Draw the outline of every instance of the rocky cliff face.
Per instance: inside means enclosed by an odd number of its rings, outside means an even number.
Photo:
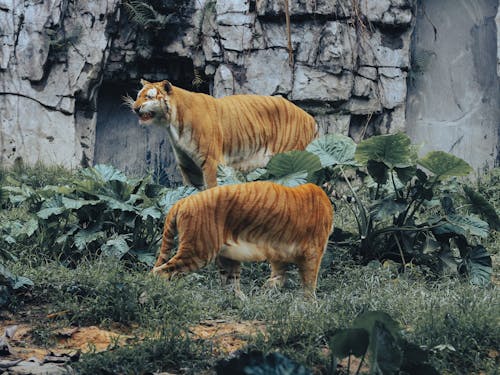
[[[423,144],[422,152],[439,149],[460,156],[469,162],[477,170],[493,165],[498,155],[500,124],[500,99],[499,80],[497,74],[497,63],[495,15],[498,7],[498,0],[477,0],[472,3],[467,0],[419,0],[416,27],[414,32],[413,55],[413,62],[408,83],[407,126],[408,133],[414,141]]]
[[[8,164],[19,158],[31,163],[39,160],[73,166],[106,161],[126,170],[142,174],[146,168],[166,172],[165,179],[175,180],[174,163],[164,132],[160,129],[144,129],[137,126],[137,120],[121,103],[121,96],[128,93],[134,95],[141,77],[152,80],[169,79],[179,86],[220,96],[238,93],[250,93],[285,96],[314,115],[323,132],[342,132],[358,140],[366,136],[405,129],[405,106],[407,94],[407,76],[410,71],[410,46],[416,11],[416,0],[289,0],[290,34],[286,28],[284,0],[218,0],[120,1],[116,0],[76,2],[65,0],[42,1],[0,0],[0,24],[2,47],[0,51],[0,152],[2,163]],[[292,50],[288,49],[289,36]]]
[[[0,35],[2,47],[0,51],[0,152],[2,163],[9,164],[17,158],[33,163],[39,160],[50,163],[58,163],[70,166],[85,164],[93,158],[93,152],[96,117],[92,107],[97,97],[105,63],[108,57],[111,41],[106,32],[107,25],[119,16],[118,0],[104,2],[100,1],[71,3],[63,0],[49,1],[13,1],[1,0],[0,5]]]

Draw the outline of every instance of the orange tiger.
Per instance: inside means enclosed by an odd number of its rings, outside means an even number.
[[[124,99],[139,116],[142,125],[155,124],[166,128],[185,184],[200,188],[217,186],[216,174],[218,164],[228,165],[244,171],[265,166],[272,155],[291,150],[302,150],[317,136],[317,126],[313,117],[295,105],[280,96],[234,95],[217,99],[205,94],[192,92],[176,87],[167,81],[152,83],[141,79],[143,87],[139,92],[135,102],[129,97]]]
[[[325,192],[319,187],[313,184],[307,184],[296,187],[287,187],[271,182],[261,181],[215,187],[180,200],[170,210],[165,221],[161,250],[152,272],[169,277],[199,269],[216,259],[226,284],[232,285],[236,294],[242,296],[239,285],[240,261],[270,261],[272,271],[269,283],[274,286],[283,285],[287,263],[297,264],[306,295],[314,296],[321,259],[325,250],[329,236],[333,228],[333,208]],[[177,232],[179,243],[177,253],[168,261],[169,255],[174,246],[174,238]]]

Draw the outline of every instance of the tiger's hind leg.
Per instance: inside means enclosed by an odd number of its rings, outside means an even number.
[[[310,250],[305,252],[304,256],[301,261],[297,262],[304,292],[304,296],[307,298],[314,298],[316,297],[315,293],[317,284],[317,280],[322,257],[324,249],[311,248]]]
[[[270,262],[271,268],[271,275],[269,279],[267,280],[266,285],[272,288],[282,288],[285,283],[286,279],[287,264],[282,262]]]
[[[221,279],[222,284],[230,287],[233,291],[236,297],[242,299],[246,299],[246,297],[240,288],[240,282],[241,262],[237,261],[219,255],[216,260],[219,268]]]

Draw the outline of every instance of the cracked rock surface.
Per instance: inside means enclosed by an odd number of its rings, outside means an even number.
[[[405,130],[408,83],[413,79],[410,49],[415,22],[416,0],[289,0],[291,24],[290,29],[293,63],[289,59],[284,0],[168,0],[157,3],[142,25],[119,0],[74,2],[65,0],[28,2],[19,0],[0,0],[0,156],[2,164],[10,164],[19,157],[30,164],[39,160],[71,166],[85,165],[100,162],[110,163],[126,171],[142,173],[149,168],[167,171],[169,181],[176,181],[175,163],[165,134],[159,129],[139,129],[136,118],[121,104],[121,95],[135,95],[139,79],[157,80],[168,79],[179,86],[209,93],[217,97],[243,93],[285,96],[312,114],[323,132],[340,132],[354,138]]]

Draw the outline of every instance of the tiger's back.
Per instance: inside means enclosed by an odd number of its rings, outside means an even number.
[[[154,271],[170,277],[176,273],[182,273],[199,269],[219,257],[231,265],[229,272],[235,278],[239,278],[239,261],[270,261],[272,269],[272,278],[284,277],[285,264],[293,263],[298,265],[304,287],[310,291],[314,291],[320,263],[333,223],[333,210],[328,198],[322,189],[312,184],[291,188],[269,182],[253,182],[249,183],[217,187],[180,200],[172,209],[166,219],[162,247]],[[173,239],[177,231],[179,235],[179,247],[176,255],[167,262],[169,254],[173,247]]]
[[[218,115],[224,136],[223,151],[226,162],[231,165],[235,165],[241,169],[247,170],[265,165],[271,155],[291,150],[303,150],[316,136],[318,131],[316,122],[313,117],[299,107],[279,96],[236,95],[216,99]],[[247,164],[241,162],[247,159]]]

